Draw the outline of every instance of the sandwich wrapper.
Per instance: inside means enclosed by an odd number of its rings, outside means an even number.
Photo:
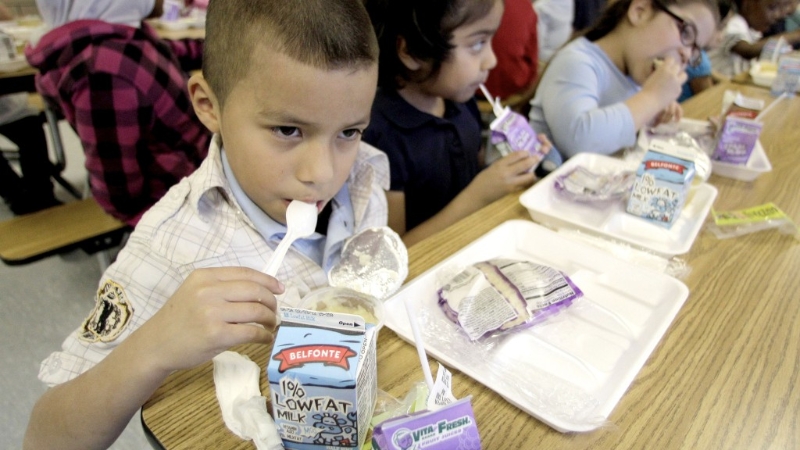
[[[226,351],[214,357],[214,379],[217,397],[225,424],[235,434],[245,440],[253,440],[258,450],[270,450],[283,449],[283,443],[278,434],[275,423],[267,407],[266,398],[261,393],[259,387],[260,369],[256,363],[236,352]],[[386,226],[367,229],[349,239],[343,247],[341,260],[329,273],[330,284],[340,287],[347,287],[383,300],[396,291],[401,285],[408,273],[408,258],[407,251],[399,236]]]

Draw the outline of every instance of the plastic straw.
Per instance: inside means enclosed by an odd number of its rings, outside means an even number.
[[[502,114],[503,110],[499,103],[499,99],[494,99],[488,90],[482,82],[479,86],[485,97],[489,101],[492,106],[494,114],[498,117]]]
[[[785,38],[781,36],[777,41],[775,47],[771,56],[771,62],[773,63],[777,63],[777,61],[780,55],[781,51],[781,50],[786,43],[786,42]]]
[[[758,114],[754,120],[759,122],[763,120],[763,118],[775,105],[779,103],[783,100],[788,97],[788,92],[784,92],[779,96],[769,105]]]
[[[432,393],[434,389],[434,385],[430,367],[427,358],[415,314],[411,307],[411,306],[407,299],[404,301],[408,317],[414,337],[415,343],[426,383],[428,387],[429,393]]]

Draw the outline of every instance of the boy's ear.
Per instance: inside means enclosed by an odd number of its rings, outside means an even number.
[[[203,124],[213,133],[219,133],[220,129],[221,107],[215,95],[201,73],[198,73],[191,76],[188,82],[188,91],[196,114]]]
[[[628,8],[627,13],[627,19],[632,25],[636,26],[642,23],[644,19],[648,18],[648,13],[653,9],[652,6],[651,0],[633,0]]]
[[[416,71],[422,68],[422,63],[413,56],[408,52],[407,43],[404,37],[398,35],[397,42],[397,51],[398,57],[403,64],[408,70],[412,71]]]

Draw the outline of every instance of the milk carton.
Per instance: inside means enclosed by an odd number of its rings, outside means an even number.
[[[635,182],[626,208],[627,212],[644,218],[666,228],[670,228],[679,216],[687,197],[695,172],[694,164],[691,150],[665,141],[654,139],[651,143],[637,171],[637,178]]]
[[[360,448],[365,440],[377,395],[376,355],[374,327],[356,315],[287,308],[281,308],[282,319],[267,368],[273,417],[286,449]]]

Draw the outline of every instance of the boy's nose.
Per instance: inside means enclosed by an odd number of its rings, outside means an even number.
[[[334,168],[332,156],[335,150],[328,143],[313,142],[309,142],[305,149],[298,156],[296,175],[299,181],[309,184],[322,184],[330,181],[333,177]]]

